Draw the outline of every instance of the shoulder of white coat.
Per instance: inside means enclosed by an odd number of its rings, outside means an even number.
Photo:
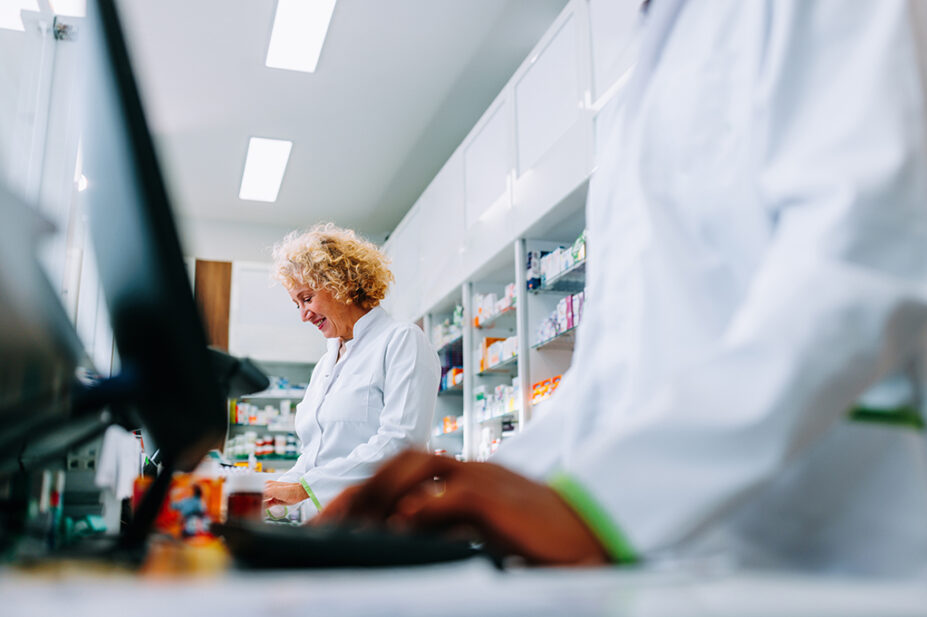
[[[430,344],[421,328],[414,324],[409,322],[394,320],[390,326],[389,333],[390,343],[399,342],[406,342],[424,346],[430,349]]]
[[[422,329],[413,323],[394,320],[389,329],[386,350],[387,356],[397,353],[409,353],[414,352],[420,360],[431,359],[438,361],[437,353],[431,345]]]

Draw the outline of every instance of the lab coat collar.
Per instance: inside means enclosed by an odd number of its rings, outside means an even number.
[[[345,345],[349,346],[356,341],[363,337],[365,333],[371,330],[374,325],[387,315],[381,306],[376,306],[369,311],[364,315],[354,324],[352,340],[348,341]]]
[[[374,325],[382,321],[388,315],[382,307],[377,306],[364,315],[354,324],[353,333],[353,338],[345,343],[346,351],[352,347],[356,341],[363,337],[366,333],[372,329]],[[338,351],[342,338],[336,338],[326,339],[327,351],[333,353],[337,359]]]

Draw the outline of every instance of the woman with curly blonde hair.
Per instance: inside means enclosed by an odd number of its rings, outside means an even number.
[[[440,374],[439,359],[421,330],[416,325],[395,321],[379,305],[393,279],[386,256],[373,244],[357,236],[353,231],[324,223],[304,232],[292,232],[274,247],[274,277],[283,284],[300,313],[302,321],[314,325],[328,341],[328,349],[314,369],[304,397],[296,411],[296,431],[301,442],[301,454],[294,467],[265,489],[265,503],[269,506],[290,505],[310,500],[317,511],[344,489],[371,476],[380,463],[407,448],[425,448],[432,423]]]

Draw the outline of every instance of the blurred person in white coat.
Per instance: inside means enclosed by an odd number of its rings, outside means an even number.
[[[410,453],[394,459],[366,484],[339,497],[322,519],[388,520],[417,528],[476,527],[492,549],[540,563],[621,563],[718,554],[745,566],[892,574],[916,572],[927,567],[927,452],[919,387],[927,342],[927,170],[920,14],[917,2],[824,0],[708,1],[652,0],[645,16],[638,64],[616,112],[600,123],[598,163],[586,204],[589,237],[588,299],[572,366],[544,413],[501,449],[491,463],[460,463]],[[442,475],[446,491],[434,496],[421,482]]]
[[[265,502],[273,514],[283,506],[305,503],[304,516],[313,515],[345,488],[368,478],[381,463],[407,448],[425,449],[430,435],[440,377],[439,360],[420,327],[395,320],[379,305],[393,279],[387,259],[377,247],[348,230],[323,223],[303,233],[293,232],[274,247],[274,276],[283,283],[304,322],[313,325],[328,341],[327,351],[314,368],[304,398],[296,407],[295,428],[301,443],[301,453],[293,467],[265,488]]]

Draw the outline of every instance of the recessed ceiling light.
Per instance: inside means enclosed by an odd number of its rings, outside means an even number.
[[[292,141],[252,137],[249,144],[239,195],[240,199],[267,202],[276,202],[292,146]]]
[[[316,69],[335,6],[337,0],[278,0],[270,42],[265,63],[267,67],[307,72],[312,72]]]
[[[25,30],[21,15],[21,10],[39,11],[37,0],[4,0],[0,2],[0,28],[21,31]]]

